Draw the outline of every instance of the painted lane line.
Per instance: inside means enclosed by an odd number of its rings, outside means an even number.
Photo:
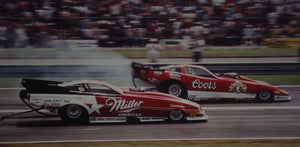
[[[246,107],[203,107],[204,110],[296,110],[300,109],[300,106],[262,106],[256,107],[258,106],[253,107],[249,106],[244,106]]]
[[[230,140],[228,141],[233,140],[299,140],[300,138],[300,137],[252,137],[248,138],[247,137],[243,138],[168,138],[164,139],[160,138],[154,139],[156,138],[150,139],[116,139],[98,140],[64,140],[46,141],[25,141],[7,142],[0,142],[0,144],[15,144],[34,143],[75,143],[79,143],[100,142],[135,142],[154,141],[196,141],[220,141],[225,140],[223,141]]]
[[[22,110],[0,110],[0,113],[19,113],[27,111],[31,111],[31,109],[24,109]],[[39,112],[49,112],[46,110],[39,110]]]
[[[249,106],[247,107],[203,107],[204,110],[299,110],[300,108],[300,106],[262,106],[256,107],[258,106],[253,107]],[[24,109],[22,110],[0,110],[0,113],[17,113],[31,110],[29,109]],[[39,110],[43,112],[49,112],[46,110]]]
[[[276,85],[273,87],[282,88],[300,88],[300,85]],[[24,89],[26,88],[18,87],[1,87],[0,90],[19,90]],[[134,87],[129,87],[126,86],[122,87],[118,87],[124,89],[129,89]],[[145,89],[150,88],[156,88],[152,86],[153,87],[140,87],[143,88],[147,88]]]

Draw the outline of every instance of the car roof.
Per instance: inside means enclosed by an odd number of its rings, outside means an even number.
[[[119,88],[111,84],[104,81],[96,80],[90,80],[85,79],[81,80],[76,80],[69,82],[65,82],[58,85],[63,87],[67,86],[71,86],[77,84],[96,84],[105,85],[116,91],[120,93],[123,93],[123,91]]]
[[[69,82],[65,82],[58,85],[63,86],[71,86],[72,85],[85,83],[90,84],[108,84],[108,83],[103,81],[97,80],[88,80],[84,79],[82,80],[76,80]]]

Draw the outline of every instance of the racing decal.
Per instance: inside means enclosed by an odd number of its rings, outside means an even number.
[[[119,115],[117,116],[122,117],[139,117],[143,115],[140,113],[119,113]]]
[[[145,70],[140,70],[140,75],[143,80],[145,80],[147,77],[147,71]]]
[[[153,71],[154,75],[158,76],[162,75],[162,71],[154,71],[154,73]]]
[[[88,107],[88,113],[91,114],[95,112],[99,114],[100,115],[101,115],[100,111],[100,107],[101,108],[105,105],[99,104],[86,104]]]
[[[232,92],[239,94],[239,93],[243,93],[247,92],[247,86],[246,85],[241,83],[242,82],[234,82],[236,83],[232,83],[229,87],[229,91]]]
[[[184,108],[186,107],[184,105],[180,105],[170,104],[170,107],[179,108],[185,109]]]
[[[143,102],[144,101],[129,100],[113,98],[108,98],[106,101],[106,105],[109,106],[111,106],[111,110],[110,108],[109,112],[115,111],[124,112],[126,112],[128,113],[135,110],[139,108]]]
[[[192,86],[193,88],[206,89],[216,89],[216,82],[211,82],[213,81],[207,82],[201,82],[200,79],[197,79],[192,82]]]
[[[181,80],[181,75],[172,73],[171,72],[170,77],[176,79]]]
[[[158,83],[158,80],[155,78],[148,78],[149,82],[154,83],[154,84]]]
[[[280,94],[280,91],[276,90],[275,89],[274,94]]]

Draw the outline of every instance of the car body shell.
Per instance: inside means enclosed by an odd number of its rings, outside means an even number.
[[[187,98],[191,100],[200,100],[214,98],[222,98],[253,99],[257,98],[258,94],[263,91],[268,91],[272,97],[273,100],[291,100],[289,93],[273,86],[267,83],[262,81],[258,81],[250,79],[244,76],[237,75],[236,73],[227,73],[223,75],[215,74],[211,72],[203,66],[189,65],[171,65],[165,66],[158,68],[154,68],[135,63],[133,63],[132,67],[137,77],[148,82],[153,84],[157,86],[158,91],[162,91],[166,84],[171,83],[179,83],[184,91],[185,89],[187,94],[182,98]]]
[[[128,91],[124,91],[108,83],[102,81],[82,80],[65,83],[59,82],[52,84],[48,81],[33,80],[27,79],[23,79],[23,85],[26,89],[26,96],[20,96],[25,99],[27,98],[30,103],[36,106],[50,110],[57,109],[58,111],[63,108],[70,105],[77,105],[85,109],[88,114],[89,120],[90,123],[107,122],[125,122],[130,118],[135,118],[141,121],[162,121],[168,119],[168,114],[173,110],[181,110],[185,113],[184,120],[206,120],[207,116],[201,108],[199,104],[193,102],[169,95],[155,92],[145,92],[138,90]]]

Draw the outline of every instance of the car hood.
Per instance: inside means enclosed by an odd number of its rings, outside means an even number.
[[[155,92],[139,92],[127,91],[123,91],[124,95],[136,97],[135,96],[146,98],[162,100],[174,102],[181,103],[188,105],[190,105],[194,107],[199,107],[201,106],[197,103],[187,100],[174,96],[167,94]]]

